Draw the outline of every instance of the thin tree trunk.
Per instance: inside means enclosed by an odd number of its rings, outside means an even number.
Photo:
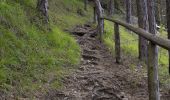
[[[156,12],[155,14],[156,18],[156,22],[159,26],[161,23],[161,4],[162,0],[155,0],[156,4],[155,9],[156,9],[155,13]]]
[[[38,0],[37,5],[37,9],[42,13],[45,18],[45,20],[48,24],[49,19],[48,16],[48,0]]]
[[[88,11],[87,10],[88,0],[84,0],[84,10]]]
[[[119,4],[117,0],[114,0],[114,5],[115,11],[117,10],[118,12],[119,9]],[[117,13],[117,12],[116,12],[116,13]]]
[[[102,40],[102,36],[104,32],[104,19],[101,19],[103,16],[104,11],[99,0],[95,0],[96,12],[97,12],[98,24],[97,28],[100,40],[101,42]]]
[[[108,5],[110,6],[108,8],[109,16],[112,16],[114,13],[114,0],[110,0]]]
[[[158,73],[158,50],[157,45],[153,44],[155,43],[150,42],[149,44],[148,51],[148,82],[149,96],[149,100],[160,100],[159,86]],[[149,18],[148,16],[149,28],[149,32],[155,35],[156,35],[157,32],[156,27],[155,12],[155,0],[148,0],[147,5],[148,3],[148,14]]]
[[[166,0],[166,5],[167,13],[166,17],[167,15],[167,21],[168,35],[168,39],[170,39],[170,0]],[[169,75],[170,73],[170,49],[169,51]]]
[[[126,0],[126,22],[130,24],[131,24],[131,20],[132,12],[131,0]]]
[[[148,31],[149,26],[148,25],[148,20],[147,5],[147,1],[145,0],[136,0],[137,5],[138,19],[138,23],[139,27],[147,31]],[[147,40],[140,36],[139,37],[139,59],[146,62],[147,60],[147,52],[148,50],[147,51],[148,47],[147,49],[148,41]]]

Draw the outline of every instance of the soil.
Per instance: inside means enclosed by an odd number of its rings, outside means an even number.
[[[71,74],[67,76],[63,79],[64,88],[63,88],[59,90],[49,90],[49,92],[44,96],[42,100],[148,100],[147,83],[147,76],[143,74],[141,70],[131,70],[129,66],[130,61],[129,61],[128,57],[123,57],[122,62],[121,64],[117,64],[115,63],[115,59],[113,55],[102,42],[100,42],[97,36],[96,31],[95,29],[92,29],[90,25],[84,25],[82,26],[78,26],[73,30],[71,32],[75,37],[80,45],[81,49],[82,58],[81,59],[81,63],[78,69]],[[133,63],[133,61],[130,62]]]

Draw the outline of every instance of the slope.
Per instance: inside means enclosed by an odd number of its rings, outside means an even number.
[[[74,38],[67,33],[62,30],[67,29],[71,29],[74,25],[84,23],[91,17],[91,13],[85,13],[82,8],[83,4],[80,0],[50,0],[50,10],[49,8],[50,23],[47,25],[45,25],[42,18],[36,9],[36,0],[0,0],[0,98],[13,98],[26,97],[33,98],[51,88],[58,88],[62,86],[61,81],[62,75],[70,72],[68,71],[75,68],[80,61],[80,49]]]

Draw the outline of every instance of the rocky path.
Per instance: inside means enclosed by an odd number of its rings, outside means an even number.
[[[147,87],[146,82],[146,78],[144,77],[139,79],[137,74],[132,73],[132,71],[125,64],[129,62],[128,61],[124,61],[121,65],[117,65],[113,56],[103,44],[97,39],[95,31],[87,25],[83,26],[79,26],[74,29],[72,33],[73,33],[81,47],[82,53],[82,57],[80,66],[74,73],[69,76],[68,76],[63,80],[64,88],[61,90],[52,90],[46,95],[44,99],[47,100],[148,100],[147,91]]]

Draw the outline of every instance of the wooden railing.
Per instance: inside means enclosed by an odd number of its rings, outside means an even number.
[[[118,63],[118,65],[121,61],[121,50],[119,26],[120,25],[131,31],[132,31],[138,35],[144,38],[149,41],[148,52],[148,57],[147,61],[148,69],[148,84],[149,96],[149,100],[160,100],[159,86],[158,73],[158,59],[156,54],[157,48],[155,48],[155,45],[157,45],[169,51],[170,51],[170,40],[163,38],[160,37],[150,33],[142,29],[116,19],[106,18],[108,17],[103,17],[103,11],[99,0],[94,0],[96,8],[96,12],[98,19],[98,24],[97,29],[101,40],[102,35],[104,32],[104,20],[106,20],[110,21],[114,23],[114,27],[115,41],[115,49],[116,63]]]
[[[140,28],[138,28],[130,24],[128,24],[119,20],[115,19],[105,18],[107,17],[103,17],[99,18],[102,20],[106,20],[110,21],[114,23],[114,28],[115,44],[115,53],[116,63],[121,63],[121,49],[120,38],[119,25],[120,25],[142,37],[149,41],[151,43],[155,45],[157,45],[169,51],[170,49],[170,40],[168,39],[162,38],[158,36],[152,34]],[[152,46],[151,45],[150,50],[148,50],[148,62],[147,60],[148,64],[148,74],[149,94],[151,98],[148,100],[160,100],[159,93],[159,81],[157,77],[158,77],[158,63],[157,59],[155,55],[152,55],[155,53],[152,53],[154,49],[156,52],[156,49],[152,48]],[[102,34],[104,33],[99,33]]]
[[[104,20],[101,22],[105,22],[103,21],[106,20],[110,21],[114,23],[115,42],[115,49],[116,63],[118,63],[118,65],[121,61],[121,50],[120,46],[121,48],[120,40],[121,42],[120,38],[119,25],[120,25],[131,31],[132,31],[138,35],[144,38],[150,42],[155,45],[157,45],[169,51],[170,49],[170,40],[168,39],[162,38],[158,36],[152,34],[140,28],[136,27],[132,25],[116,19],[107,18],[105,17],[101,17],[100,20]],[[159,92],[159,80],[155,77],[158,76],[158,66],[149,66],[152,65],[157,65],[158,62],[154,59],[158,59],[154,57],[156,56],[155,55],[149,54],[150,52],[151,53],[153,49],[152,49],[149,51],[148,49],[148,58],[152,58],[151,59],[147,59],[148,65],[148,84],[151,84],[148,86],[152,86],[150,87],[149,88],[149,94],[154,98],[150,98],[150,100],[160,100],[158,99],[152,99],[155,98],[160,98],[159,95],[160,95]],[[104,33],[99,33],[102,34]],[[103,24],[102,26],[104,26]],[[101,32],[100,30],[99,32]]]
[[[116,61],[117,62],[119,63],[120,61],[120,57],[121,59],[119,52],[120,54],[120,47],[119,49],[120,45],[120,38],[119,29],[119,25],[120,25],[126,28],[131,31],[132,31],[138,35],[141,36],[151,42],[167,50],[170,50],[170,40],[168,39],[162,38],[158,36],[152,34],[140,28],[136,27],[132,25],[116,19],[113,19],[105,17],[101,17],[101,20],[105,20],[104,19],[112,22],[115,23],[114,30],[115,28],[115,41]]]
[[[149,41],[150,41],[167,50],[170,50],[170,40],[168,39],[162,38],[158,36],[157,36],[145,31],[145,30],[142,29],[134,26],[130,24],[128,24],[122,21],[114,19],[104,17],[100,19],[104,19],[118,24],[122,26],[123,26],[131,31],[132,31],[138,35],[143,37]]]

